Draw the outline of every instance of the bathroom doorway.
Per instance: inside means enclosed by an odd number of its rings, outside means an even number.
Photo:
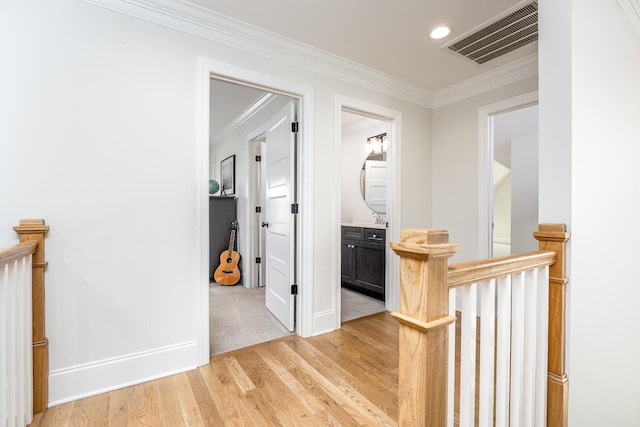
[[[343,107],[340,112],[340,216],[340,317],[342,322],[386,310],[389,291],[393,286],[387,271],[388,250],[389,226],[392,222],[389,195],[393,184],[391,167],[389,167],[393,122],[387,118],[357,110]]]

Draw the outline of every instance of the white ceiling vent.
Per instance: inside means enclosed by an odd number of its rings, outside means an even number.
[[[477,27],[443,46],[448,49],[478,64],[482,64],[537,40],[538,36],[538,5],[536,0],[532,0],[520,4]]]

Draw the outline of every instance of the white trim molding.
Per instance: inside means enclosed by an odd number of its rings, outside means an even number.
[[[79,365],[57,370],[51,370],[49,377],[49,405],[54,406],[109,391],[190,370],[197,367],[193,362],[196,358],[197,344],[194,340],[169,346]]]
[[[197,190],[199,196],[196,208],[198,213],[196,236],[208,236],[208,222],[204,220],[208,215],[208,204],[203,202],[208,199],[208,191],[205,185],[208,179],[209,137],[208,130],[209,118],[210,78],[224,78],[284,94],[298,99],[298,118],[300,123],[298,146],[299,165],[298,172],[298,201],[300,205],[299,231],[297,237],[298,255],[298,302],[296,306],[296,334],[303,336],[314,336],[313,321],[313,297],[314,293],[313,266],[313,177],[314,173],[313,158],[314,91],[312,87],[300,84],[268,74],[203,57],[198,57],[198,85],[197,122],[199,146],[197,163],[199,168]],[[209,362],[208,278],[202,277],[196,285],[200,310],[198,317],[200,363],[203,365]],[[205,239],[200,239],[197,245],[198,260],[200,260],[199,272],[205,275],[208,256],[208,245]]]
[[[496,89],[500,87],[538,75],[538,54],[534,54],[471,78],[436,91],[435,94],[434,108],[436,109],[473,96]]]
[[[308,45],[190,3],[177,0],[81,0],[89,3],[177,30],[242,50],[257,54],[317,73],[344,81],[420,105],[431,108],[433,104],[433,93],[423,89],[390,75],[347,59]]]
[[[424,89],[393,76],[353,61],[218,13],[191,3],[179,0],[82,0],[82,1],[232,47],[280,61],[284,63],[372,90],[428,108],[438,108],[469,97],[530,77],[537,75],[537,53],[463,81],[435,91]],[[617,0],[619,2],[637,6],[638,0]]]
[[[388,122],[388,173],[389,181],[386,188],[393,190],[388,192],[389,196],[387,202],[388,209],[387,216],[389,224],[386,237],[387,242],[399,240],[402,214],[400,197],[402,184],[400,171],[402,163],[401,157],[402,139],[401,135],[402,123],[402,113],[398,111],[378,105],[342,95],[336,93],[334,104],[335,123],[334,136],[334,162],[340,171],[341,158],[342,130],[342,111],[360,112],[367,116]],[[338,329],[341,324],[341,303],[340,254],[341,224],[341,198],[339,195],[331,217],[334,239],[333,246],[336,250],[332,261],[333,271],[335,272],[333,284],[334,306],[336,310],[334,321],[334,328]],[[387,250],[385,260],[386,267],[385,276],[386,287],[385,300],[385,308],[389,311],[394,311],[398,309],[400,296],[399,285],[399,257],[395,256],[391,250]],[[333,177],[333,188],[341,189],[339,173]]]
[[[256,114],[274,100],[276,96],[274,93],[266,93],[262,95],[233,120],[228,124],[217,134],[210,137],[212,145],[213,144],[219,143],[232,134],[241,126],[252,118]]]
[[[479,232],[478,245],[478,258],[489,258],[492,229],[491,225],[493,200],[492,200],[493,176],[493,128],[490,121],[491,116],[537,104],[539,99],[538,90],[479,107],[478,111],[479,153],[478,184],[479,204],[478,223],[477,228]]]
[[[617,2],[627,16],[638,33],[640,34],[640,0],[617,0]]]

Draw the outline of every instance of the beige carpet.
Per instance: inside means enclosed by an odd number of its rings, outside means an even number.
[[[222,286],[211,282],[209,295],[210,311],[209,321],[210,335],[210,354],[214,355],[241,348],[285,336],[290,334],[271,313],[265,308],[265,288],[246,288],[240,284],[232,286]]]
[[[265,288],[258,288],[248,289],[240,284],[232,286],[222,286],[211,282],[209,295],[210,313],[209,319],[210,337],[210,354],[215,355],[242,348],[288,335],[289,333],[271,313],[265,308]],[[342,300],[342,307],[341,318],[342,322],[379,312],[384,311],[384,303],[351,290],[343,288],[341,296]]]

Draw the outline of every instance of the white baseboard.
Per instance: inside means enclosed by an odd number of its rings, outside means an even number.
[[[336,323],[335,314],[336,316],[335,310],[326,310],[318,313],[314,313],[312,320],[312,335],[314,336],[329,332],[330,332],[336,329],[335,325]]]
[[[198,356],[198,347],[196,341],[190,341],[169,346],[109,359],[52,371],[49,376],[49,407],[109,391],[178,373],[193,369],[197,366]]]

